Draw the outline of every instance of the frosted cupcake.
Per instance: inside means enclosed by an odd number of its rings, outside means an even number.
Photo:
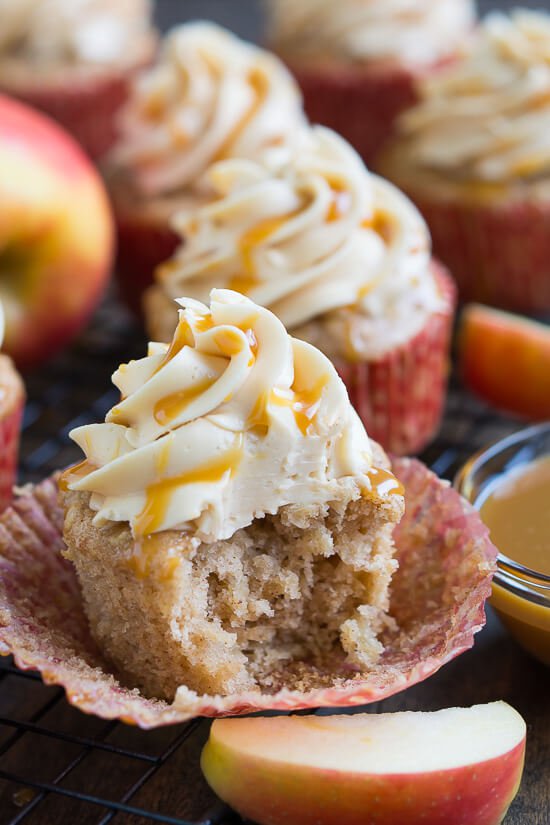
[[[101,649],[129,683],[148,695],[171,700],[179,686],[211,695],[268,689],[284,673],[316,671],[343,650],[351,673],[369,670],[384,651],[378,635],[388,626],[389,582],[396,567],[392,529],[403,513],[403,491],[381,449],[370,441],[331,362],[311,345],[290,337],[276,316],[233,291],[213,290],[210,307],[183,298],[179,322],[170,345],[150,344],[147,357],[121,366],[112,378],[122,397],[103,423],[81,427],[70,434],[86,454],[86,461],[65,473],[61,484],[65,515],[66,556],[76,565],[91,629]]]
[[[157,273],[157,284],[146,294],[145,307],[149,332],[158,340],[170,340],[176,321],[172,299],[183,292],[204,301],[214,285],[236,289],[277,314],[293,335],[321,349],[334,362],[369,433],[387,449],[402,454],[421,449],[438,429],[445,392],[449,339],[454,307],[454,289],[448,274],[431,258],[429,233],[422,218],[410,201],[390,183],[369,173],[350,145],[321,126],[309,131],[308,146],[277,164],[235,160],[215,164],[207,177],[214,194],[211,202],[178,217],[174,223],[187,241]]]
[[[141,76],[120,121],[121,136],[111,158],[109,176],[118,225],[119,241],[118,274],[125,299],[137,311],[142,288],[151,283],[155,266],[171,255],[180,240],[169,225],[173,213],[200,197],[202,176],[211,163],[226,157],[254,158],[296,142],[305,125],[299,90],[289,73],[277,58],[212,24],[200,22],[179,26],[168,35],[156,66]]]
[[[390,133],[395,117],[417,100],[415,85],[421,78],[432,76],[441,65],[453,58],[475,23],[475,9],[472,0],[342,0],[267,0],[270,13],[269,43],[285,60],[297,78],[303,91],[306,110],[312,122],[325,124],[346,137],[369,164]]]
[[[75,136],[92,157],[97,158],[110,148],[116,136],[115,115],[128,97],[130,80],[136,71],[151,60],[156,46],[156,35],[151,23],[151,3],[147,0],[0,0],[0,89],[49,114]]]
[[[0,513],[12,499],[12,491],[16,476],[19,440],[20,428],[25,399],[23,383],[10,358],[0,352]],[[4,332],[4,313],[0,302],[0,348],[2,344]]]
[[[431,229],[435,252],[450,268],[457,281],[463,300],[476,300],[526,312],[550,312],[550,143],[547,135],[550,124],[550,14],[519,10],[508,16],[498,13],[489,15],[480,28],[472,48],[463,60],[422,85],[422,101],[402,117],[399,135],[382,157],[380,168],[412,197],[424,214]]]

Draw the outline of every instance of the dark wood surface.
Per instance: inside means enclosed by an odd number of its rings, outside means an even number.
[[[218,803],[201,776],[198,758],[209,729],[206,721],[145,733],[133,728],[85,716],[67,705],[60,689],[44,686],[38,679],[23,677],[5,669],[0,675],[0,825],[23,822],[29,825],[102,825],[113,820],[118,825],[142,825],[153,822],[152,815],[194,822],[235,822],[233,815]],[[505,821],[507,825],[550,825],[550,671],[524,653],[490,612],[487,627],[478,635],[475,648],[446,666],[431,679],[399,695],[370,707],[369,711],[426,710],[505,699],[519,710],[528,723],[527,759],[523,783]],[[107,391],[109,374],[117,362],[142,352],[143,340],[121,310],[101,314],[79,345],[29,381],[29,396],[23,451],[24,479],[37,478],[76,458],[65,437],[70,426],[77,424],[84,409],[97,419],[114,400]],[[465,455],[483,444],[518,427],[518,422],[498,417],[457,391],[451,393],[443,435],[425,458],[449,478]],[[157,17],[163,29],[177,20],[199,17],[215,19],[247,37],[258,38],[261,31],[260,0],[157,0]],[[107,806],[38,789],[51,783],[68,792],[129,805],[151,814],[113,813]],[[1,779],[7,773],[18,778],[17,782]],[[523,4],[540,7],[541,1]],[[495,3],[481,3],[484,10]]]

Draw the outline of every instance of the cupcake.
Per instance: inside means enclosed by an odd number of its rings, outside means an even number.
[[[3,0],[0,4],[0,90],[42,110],[58,121],[77,139],[94,159],[110,148],[116,136],[115,117],[120,107],[127,100],[132,75],[152,59],[156,45],[156,36],[151,23],[151,5],[149,0]]]
[[[379,167],[413,198],[430,226],[436,254],[449,266],[458,284],[461,297],[520,311],[548,313],[550,309],[550,146],[547,135],[550,118],[550,15],[518,9],[509,16],[497,12],[486,17],[469,52],[459,62],[423,84],[421,102],[400,119],[398,136],[381,156]]]
[[[418,99],[415,86],[419,79],[433,76],[436,70],[454,57],[461,44],[468,36],[475,22],[475,8],[472,0],[343,0],[337,3],[332,0],[267,0],[270,14],[269,44],[288,64],[301,85],[306,110],[312,122],[327,125],[348,139],[369,164],[391,132],[395,118]]]
[[[171,228],[170,219],[175,212],[200,198],[202,175],[214,161],[229,157],[256,158],[264,154],[280,151],[280,147],[297,142],[306,124],[298,88],[289,73],[277,58],[210,23],[199,22],[180,26],[167,36],[156,65],[140,77],[119,121],[120,137],[109,160],[107,174],[114,203],[118,227],[119,252],[117,269],[124,298],[134,310],[139,311],[141,291],[152,282],[154,267],[170,256],[180,240]]]
[[[112,378],[122,397],[103,423],[80,427],[70,434],[85,454],[85,462],[65,472],[61,483],[65,520],[66,556],[76,567],[92,632],[100,648],[129,684],[154,697],[172,700],[178,687],[212,695],[269,689],[283,672],[295,670],[305,679],[341,651],[351,672],[368,671],[384,651],[379,636],[388,624],[389,584],[396,566],[392,530],[403,514],[403,488],[391,471],[385,452],[369,439],[331,362],[310,344],[291,338],[280,321],[269,311],[230,290],[212,290],[210,307],[193,300],[180,299],[179,321],[170,345],[151,343],[146,357],[121,366]]]
[[[430,257],[430,238],[423,219],[407,198],[390,183],[369,173],[356,153],[344,140],[321,126],[310,130],[306,147],[268,164],[234,159],[215,164],[207,175],[213,199],[173,221],[186,240],[171,260],[159,268],[156,283],[145,296],[145,307],[149,333],[157,340],[170,341],[176,321],[172,299],[184,293],[204,302],[215,285],[238,290],[275,313],[295,336],[321,349],[334,362],[370,435],[391,452],[403,454],[421,449],[438,429],[445,393],[449,341],[454,305],[454,287],[446,271]]]
[[[25,399],[25,394],[22,381],[9,357],[0,352],[0,513],[12,499],[12,491],[16,476],[19,440],[20,428]],[[4,330],[4,316],[2,306],[0,302],[0,347],[2,343]]]

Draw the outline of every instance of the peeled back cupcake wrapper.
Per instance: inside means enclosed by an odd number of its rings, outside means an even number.
[[[374,362],[340,362],[336,364],[339,373],[346,386],[351,401],[362,420],[370,436],[392,452],[402,455],[420,451],[435,435],[439,427],[444,404],[448,369],[448,351],[456,299],[456,289],[454,283],[444,268],[437,264],[436,273],[439,288],[446,305],[446,310],[431,315],[423,327],[414,338]]]
[[[354,673],[344,662],[344,655],[335,651],[332,674],[319,674],[320,682],[330,676],[333,685],[303,692],[282,687],[274,693],[254,692],[225,696],[199,696],[181,686],[172,704],[144,697],[121,684],[102,657],[90,634],[79,587],[72,565],[61,556],[63,513],[57,502],[57,482],[52,477],[19,497],[0,519],[0,653],[13,655],[20,668],[39,670],[45,682],[64,686],[69,702],[84,711],[105,718],[115,718],[147,728],[181,722],[194,716],[222,716],[270,709],[287,710],[325,706],[355,706],[384,699],[430,676],[448,661],[472,646],[475,633],[485,624],[484,601],[488,597],[497,554],[476,511],[445,483],[414,459],[394,459],[393,471],[406,488],[406,513],[395,531],[399,568],[392,581],[390,612],[398,626],[384,637],[385,653],[369,673]]]

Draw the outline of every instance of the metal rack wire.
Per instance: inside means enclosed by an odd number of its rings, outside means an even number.
[[[49,825],[53,823],[77,823],[84,825],[163,823],[174,825],[226,825],[240,821],[213,796],[202,779],[197,757],[208,733],[208,722],[199,720],[171,728],[145,732],[120,724],[85,716],[67,705],[61,688],[43,686],[38,674],[19,672],[7,659],[0,663],[0,825]],[[28,380],[29,399],[24,424],[21,466],[21,481],[34,481],[78,458],[78,450],[67,440],[70,428],[102,417],[116,399],[115,389],[107,391],[110,374],[120,361],[143,354],[144,344],[140,331],[121,309],[109,304],[102,309],[90,331],[73,350]],[[450,478],[470,451],[515,429],[518,423],[496,415],[452,386],[446,416],[439,438],[422,456],[439,475]]]

